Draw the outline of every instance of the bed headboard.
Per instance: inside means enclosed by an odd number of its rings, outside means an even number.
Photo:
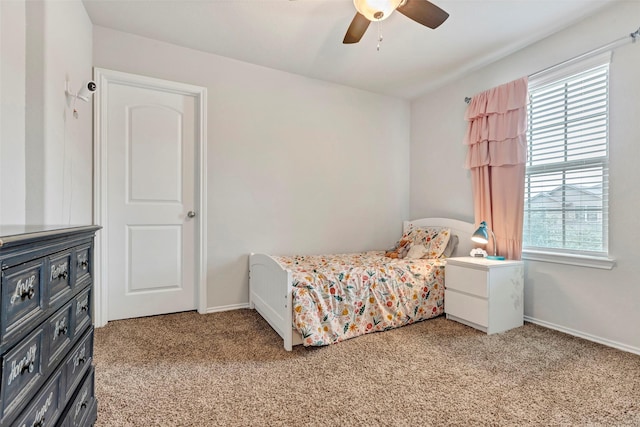
[[[458,235],[459,241],[457,249],[451,256],[469,256],[470,252],[475,246],[471,238],[476,229],[475,224],[448,218],[423,218],[409,221],[404,221],[403,226],[403,232],[407,231],[407,230],[411,224],[415,227],[446,227],[451,229],[451,235]]]

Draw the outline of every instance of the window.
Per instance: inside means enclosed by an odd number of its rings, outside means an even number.
[[[528,129],[528,155],[526,171],[523,246],[524,251],[528,250],[604,257],[608,256],[608,120],[609,54],[582,63],[531,78],[529,84]]]

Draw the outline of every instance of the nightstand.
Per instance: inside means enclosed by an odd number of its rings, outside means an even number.
[[[522,261],[504,260],[500,261],[474,257],[455,257],[446,259],[445,276],[445,308],[446,318],[465,324],[490,334],[501,332],[523,325],[523,296],[524,270]]]

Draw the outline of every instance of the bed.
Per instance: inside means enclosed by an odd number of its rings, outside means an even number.
[[[285,349],[291,352],[293,345],[317,346],[335,343],[363,334],[390,329],[438,316],[444,312],[444,266],[446,258],[419,259],[411,258],[397,259],[386,257],[384,251],[371,251],[362,253],[300,256],[278,256],[252,253],[249,258],[249,307],[257,311],[283,339]],[[440,235],[448,234],[451,241],[457,236],[457,246],[450,256],[467,256],[473,246],[470,237],[475,229],[473,224],[449,218],[426,218],[403,222],[403,238],[418,230],[440,230]],[[436,233],[425,239],[431,239]]]

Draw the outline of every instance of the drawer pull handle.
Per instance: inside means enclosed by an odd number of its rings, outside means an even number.
[[[20,375],[22,375],[28,372],[31,373],[34,371],[34,361],[32,360],[28,360],[30,361],[25,361],[20,371]]]
[[[11,383],[19,377],[27,373],[32,373],[36,370],[34,365],[38,356],[38,345],[34,342],[28,349],[25,355],[19,359],[11,360],[8,366],[3,361],[3,365],[8,367],[8,380],[6,385],[11,385]],[[3,379],[3,385],[4,383],[4,377]]]
[[[67,279],[68,275],[69,275],[68,270],[68,262],[66,261],[60,264],[55,264],[51,266],[51,272],[50,276],[51,280],[54,280]]]
[[[64,335],[66,335],[68,330],[68,329],[67,325],[59,326],[56,332],[57,336]]]
[[[75,412],[74,419],[77,419],[78,415],[79,417],[80,412],[87,408],[88,404],[88,402],[89,401],[85,400],[81,403],[77,403],[75,408]]]
[[[79,357],[77,360],[76,366],[77,365],[84,364],[86,361],[87,360],[86,357]]]
[[[43,427],[45,424],[45,416],[43,415],[40,419],[34,422],[33,427]]]
[[[88,311],[88,304],[85,304],[80,307],[80,312],[84,312]]]
[[[35,295],[36,276],[32,274],[28,279],[24,280],[20,279],[17,283],[12,296],[11,294],[10,302],[12,305],[19,301],[17,300],[23,301],[26,299],[32,299]]]
[[[24,300],[25,298],[30,299],[32,299],[35,294],[35,291],[33,285],[30,285],[28,289],[23,291],[21,295],[21,299]]]
[[[87,268],[89,264],[88,260],[84,260],[80,263],[80,267],[83,269]]]

